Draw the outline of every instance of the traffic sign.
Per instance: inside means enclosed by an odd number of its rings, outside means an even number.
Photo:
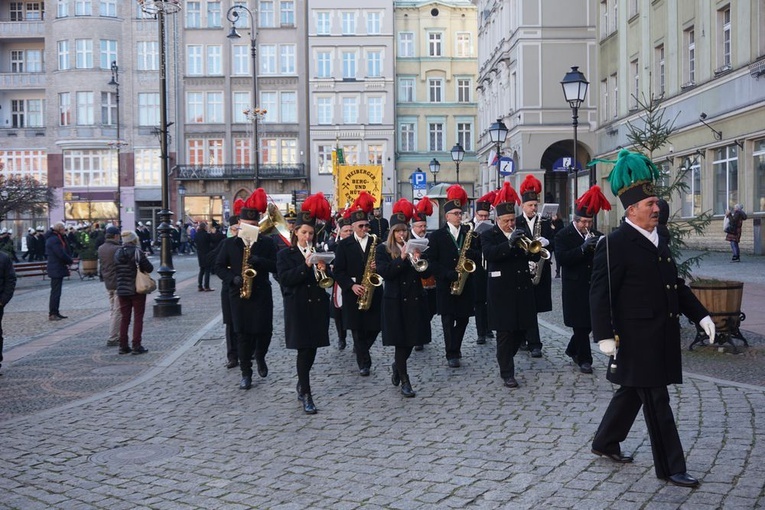
[[[411,178],[413,189],[427,189],[427,177],[425,172],[420,171],[416,171],[412,174]]]
[[[413,198],[417,200],[422,199],[426,194],[427,190],[424,188],[413,188]]]

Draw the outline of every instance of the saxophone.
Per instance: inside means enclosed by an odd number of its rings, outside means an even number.
[[[468,224],[469,228],[462,246],[457,264],[455,269],[458,273],[458,279],[451,284],[450,290],[451,294],[457,296],[461,295],[464,289],[468,276],[476,270],[476,265],[474,261],[467,258],[467,252],[470,247],[472,239],[474,235],[474,228],[472,224]]]
[[[377,240],[377,236],[373,234],[369,234],[372,240],[365,264],[364,272],[360,283],[363,287],[364,291],[362,295],[358,297],[358,310],[363,311],[368,311],[372,304],[374,288],[381,286],[383,281],[381,276],[372,270],[372,265],[375,255]]]
[[[543,250],[548,253],[545,258],[544,253],[540,260],[534,264],[532,282],[534,286],[538,285],[540,283],[544,268],[544,264],[550,257],[549,251],[541,247],[539,251]],[[533,241],[538,241],[541,235],[542,217],[538,215],[533,234]]]
[[[241,277],[243,282],[240,291],[240,298],[245,299],[249,299],[252,292],[253,281],[257,273],[253,268],[249,267],[247,260],[248,261],[250,254],[251,246],[245,242],[242,265]]]

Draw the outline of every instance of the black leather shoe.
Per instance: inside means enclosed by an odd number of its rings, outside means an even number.
[[[250,376],[243,376],[240,383],[239,388],[245,390],[249,390],[252,386],[252,377]]]
[[[416,396],[416,394],[408,380],[406,380],[402,382],[401,387],[401,395],[407,398],[412,398]]]
[[[303,402],[303,409],[306,414],[317,414],[317,409],[314,404],[311,394],[304,394],[302,402]]]
[[[491,339],[495,338],[495,336],[493,332],[492,331],[488,331],[486,334],[486,338]]]
[[[590,363],[583,363],[579,365],[580,371],[580,372],[586,374],[591,374],[594,372]]]
[[[62,319],[58,316],[54,314],[50,314],[49,317],[49,321],[58,321]]]
[[[132,354],[134,355],[138,355],[147,353],[148,351],[149,350],[142,346],[137,347],[139,348],[133,348],[132,350]]]
[[[700,485],[700,481],[697,479],[691,476],[686,472],[683,473],[675,474],[668,477],[666,480],[671,483],[678,486],[684,487],[688,487],[692,488]]]
[[[257,371],[258,375],[262,378],[263,378],[267,377],[268,373],[268,367],[266,363],[264,358],[260,359],[256,359]]]
[[[130,347],[125,347],[123,348],[121,347],[118,352],[120,354],[130,354],[131,352],[131,351]]]
[[[296,386],[297,397],[298,401],[303,402],[304,399],[301,386],[299,382],[298,382]]]
[[[424,346],[422,345],[416,345],[414,348],[415,351],[422,351],[424,350]]]
[[[237,360],[229,360],[226,365],[225,365],[227,369],[230,369],[238,366],[239,364]]]
[[[512,377],[507,377],[509,378],[504,379],[504,386],[510,388],[515,388],[519,387],[519,385],[516,379]]]
[[[338,346],[338,350],[345,350],[347,346],[346,340],[344,339],[339,339]]]
[[[476,342],[478,345],[482,345],[486,344],[486,337],[484,336],[478,336]]]
[[[595,449],[591,449],[592,453],[596,455],[606,457],[614,462],[619,463],[630,463],[634,460],[632,456],[627,454],[619,453],[606,453],[599,451]]]
[[[458,368],[462,365],[461,364],[458,358],[453,358],[448,360],[448,366],[451,368]]]
[[[398,386],[401,382],[401,379],[395,363],[394,361],[391,366],[392,373],[391,378],[391,382],[394,386]]]
[[[531,350],[531,357],[536,358],[541,358],[542,356],[542,354],[541,349],[537,348],[535,348]]]
[[[363,367],[359,369],[359,375],[365,377],[369,376],[370,374],[370,369],[366,367]]]
[[[67,319],[68,317],[69,316],[64,316],[59,313],[57,313],[56,316],[60,319]]]
[[[204,288],[200,286],[199,288],[198,286],[198,291],[200,292],[204,292],[205,289]]]

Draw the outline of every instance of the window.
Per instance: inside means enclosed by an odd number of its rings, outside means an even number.
[[[80,149],[76,150],[63,150],[64,186],[111,187],[117,185],[117,168],[115,151],[108,149]]]
[[[609,15],[608,4],[607,0],[601,0],[600,4],[601,22],[601,38],[605,38],[610,32],[609,21]]]
[[[415,101],[415,78],[399,78],[399,102],[404,103],[410,103]]]
[[[367,148],[367,160],[369,164],[374,165],[382,165],[383,161],[383,145],[369,145]]]
[[[221,1],[207,1],[207,24],[208,28],[219,28],[222,26],[221,21]]]
[[[628,100],[629,108],[630,110],[634,110],[638,108],[638,101],[640,97],[639,92],[639,75],[640,71],[639,66],[639,61],[636,59],[630,62],[630,74],[632,87],[631,96]]]
[[[358,124],[358,100],[354,97],[346,97],[342,99],[343,121],[344,124]]]
[[[366,30],[368,35],[376,35],[381,33],[381,17],[382,17],[380,12],[368,12],[366,19]]]
[[[101,92],[101,124],[107,126],[113,126],[117,125],[117,117],[116,94],[112,92]]]
[[[428,133],[429,137],[428,148],[429,151],[444,151],[444,128],[443,123],[437,122],[430,122],[428,125]]]
[[[201,2],[197,1],[186,1],[186,28],[201,28]]]
[[[32,73],[43,72],[42,59],[42,50],[26,50],[25,55],[27,72]]]
[[[290,0],[288,1],[280,1],[280,22],[281,26],[295,26],[295,8],[294,1]]]
[[[206,96],[207,101],[206,108],[207,117],[204,121],[208,123],[224,123],[223,98],[223,92],[207,92]]]
[[[738,174],[737,167],[738,161],[736,145],[717,148],[714,153],[713,170],[713,193],[714,199],[713,210],[713,214],[720,215],[724,214],[727,210],[740,201],[738,190]]]
[[[685,36],[687,47],[687,60],[686,64],[687,72],[687,80],[689,84],[695,84],[695,32],[693,28],[691,28],[685,31]]]
[[[411,57],[415,57],[414,48],[414,34],[411,32],[400,32],[398,42],[398,56],[404,58]]]
[[[265,75],[276,74],[277,67],[276,64],[276,45],[262,45],[260,48],[260,74]]]
[[[13,99],[15,100],[11,100],[11,111],[12,123],[11,127],[16,128],[21,128],[26,127],[25,120],[25,100],[17,100]]]
[[[242,9],[234,10],[240,15],[235,24],[237,28],[250,28],[250,17],[244,13]],[[247,7],[248,1],[246,0],[233,0],[233,6],[243,7]]]
[[[66,70],[70,68],[69,44],[68,40],[57,41],[58,57],[58,70]]]
[[[204,94],[200,92],[187,92],[186,111],[186,123],[204,123]]]
[[[343,80],[355,80],[357,75],[356,62],[356,52],[343,52],[342,56],[343,68]]]
[[[665,55],[664,44],[655,47],[655,61],[656,77],[657,81],[656,84],[656,88],[659,94],[663,95],[665,91]]]
[[[71,94],[68,92],[64,93],[59,93],[59,126],[67,126],[71,125]]]
[[[57,17],[60,18],[69,17],[69,6],[70,0],[57,0]]]
[[[458,33],[456,39],[456,57],[464,58],[472,56],[472,41],[470,33]]]
[[[232,66],[234,75],[243,76],[247,76],[251,75],[250,64],[251,60],[250,49],[248,45],[232,45]]]
[[[260,1],[259,6],[258,19],[259,27],[264,28],[271,28],[275,27],[275,7],[273,1]]]
[[[731,66],[731,12],[729,7],[720,12],[720,16],[722,24],[721,43],[722,41],[722,60],[721,64],[724,66]]]
[[[329,12],[315,12],[316,20],[316,35],[330,35],[331,31],[330,14]]]
[[[382,124],[383,120],[383,97],[373,97],[368,99],[368,124]]]
[[[442,56],[442,42],[443,34],[440,32],[428,32],[428,38],[429,56],[434,57],[438,57]]]
[[[109,17],[117,17],[117,0],[100,0],[100,5],[99,12],[100,16]]]
[[[160,125],[159,93],[138,93],[138,125],[151,127]]]
[[[367,77],[382,77],[382,51],[369,51],[367,54]]]
[[[332,165],[332,153],[335,148],[331,145],[320,145],[317,147],[318,167],[318,173],[321,175],[327,175],[332,174],[333,170]]]
[[[317,78],[331,78],[331,52],[317,52]]]
[[[630,18],[632,17],[638,13],[638,0],[629,0],[629,14]]]
[[[207,75],[214,76],[219,76],[223,74],[222,69],[222,46],[218,45],[209,45],[207,48]]]
[[[686,171],[684,177],[684,181],[688,188],[686,192],[681,195],[682,204],[681,205],[681,215],[686,218],[698,216],[701,212],[701,170],[698,157],[691,162],[691,166]]]
[[[260,92],[260,108],[267,110],[267,114],[262,119],[262,123],[273,123],[278,122],[278,96],[277,92]]]
[[[159,69],[158,41],[139,41],[137,44],[137,69],[141,71],[158,71]]]
[[[321,97],[317,99],[317,123],[320,125],[331,125],[333,121],[333,110],[332,99],[328,97]]]
[[[297,161],[297,139],[280,139],[280,163],[285,164],[295,164]]]
[[[472,83],[471,79],[467,78],[457,79],[457,94],[458,102],[463,103],[467,103],[471,102],[471,95]]]
[[[193,140],[197,142],[195,146],[196,152],[196,165],[220,165],[224,163],[223,154],[224,141],[221,139],[206,139],[204,140]]]
[[[428,80],[429,88],[429,101],[431,102],[438,103],[443,102],[443,79],[434,79],[432,78]]]
[[[24,73],[24,50],[11,50],[11,73]]]
[[[279,45],[280,55],[280,74],[296,74],[296,46],[291,44]]]
[[[399,122],[399,150],[403,152],[412,152],[416,151],[415,136],[416,128],[414,122]]]
[[[346,164],[353,165],[358,164],[359,159],[358,158],[358,147],[355,145],[343,145],[342,148],[344,157]]]
[[[43,112],[43,99],[13,99],[11,102],[11,127],[15,128],[36,127],[44,127]]]
[[[234,138],[234,159],[236,165],[247,166],[251,165],[251,142],[250,138]]]
[[[100,69],[111,69],[111,63],[117,61],[117,40],[100,40]]]
[[[91,0],[75,0],[75,16],[92,16],[92,5]]]
[[[47,156],[44,150],[0,150],[0,162],[4,162],[4,175],[28,176],[33,178],[43,184],[47,184]]]
[[[472,124],[468,122],[457,122],[457,140],[462,146],[465,151],[468,152],[473,150]]]
[[[755,202],[753,210],[757,212],[761,212],[765,211],[765,139],[755,141],[754,145],[753,158]]]
[[[610,107],[609,99],[608,80],[602,80],[600,84],[601,100],[600,108],[601,116],[601,120],[606,121],[610,120],[609,111],[609,105]]]
[[[76,55],[76,68],[81,69],[88,69],[93,68],[93,41],[88,39],[75,39]]]
[[[95,125],[94,114],[94,97],[93,92],[76,92],[76,124],[80,126]]]
[[[234,123],[247,123],[248,121],[244,111],[249,110],[251,105],[250,100],[250,92],[233,92],[233,108],[232,117]]]
[[[283,123],[297,123],[297,96],[296,92],[289,91],[289,92],[280,92],[280,121]]]
[[[342,35],[356,35],[356,14],[353,12],[341,12],[341,23]]]
[[[618,82],[618,78],[616,72],[610,76],[611,92],[612,90],[611,96],[613,99],[613,106],[612,110],[613,114],[613,118],[618,117],[619,113],[619,105]]]
[[[134,164],[135,186],[157,186],[161,185],[161,158],[160,149],[156,148],[137,148],[134,152]]]
[[[187,68],[186,72],[188,76],[201,76],[203,73],[203,64],[202,55],[203,45],[187,45]]]

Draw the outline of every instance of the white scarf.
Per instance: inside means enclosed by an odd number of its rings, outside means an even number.
[[[648,231],[638,226],[634,223],[628,219],[625,219],[625,221],[639,232],[651,242],[654,246],[658,248],[659,238],[658,233],[656,228],[652,231]]]

